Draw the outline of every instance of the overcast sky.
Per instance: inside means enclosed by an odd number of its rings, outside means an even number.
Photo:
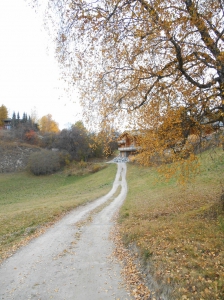
[[[9,117],[12,117],[13,112],[19,112],[21,117],[24,112],[30,115],[32,110],[36,110],[39,118],[47,114],[51,114],[53,119],[59,123],[60,130],[81,119],[80,109],[77,103],[78,97],[75,91],[70,97],[64,92],[65,85],[59,80],[60,75],[57,63],[54,57],[53,46],[49,45],[49,40],[46,33],[42,27],[41,18],[28,6],[24,0],[17,0],[13,1],[5,0],[0,0],[0,107],[3,103],[7,108],[9,112]]]

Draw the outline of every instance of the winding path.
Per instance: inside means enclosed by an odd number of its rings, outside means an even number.
[[[47,300],[51,299],[66,300],[70,299],[75,300],[81,300],[132,299],[125,288],[125,285],[120,274],[121,269],[120,265],[110,259],[114,246],[109,237],[113,224],[112,218],[115,212],[119,209],[127,194],[126,172],[126,163],[119,163],[117,166],[117,172],[111,191],[106,195],[84,206],[77,208],[52,227],[45,233],[39,237],[33,240],[26,246],[22,248],[0,266],[0,300],[10,299],[21,300],[36,299]],[[118,197],[114,195],[119,193]],[[103,204],[107,205],[102,208]]]

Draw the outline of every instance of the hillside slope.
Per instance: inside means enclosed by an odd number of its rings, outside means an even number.
[[[40,149],[39,147],[23,143],[18,142],[14,142],[1,140],[0,143],[0,173],[14,172],[23,170],[26,168],[27,162],[29,157],[32,152],[39,151]]]
[[[181,186],[173,179],[169,182],[165,182],[153,168],[145,168],[132,164],[128,165],[127,179],[128,183],[128,194],[125,202],[120,212],[120,218],[119,231],[125,246],[129,248],[134,255],[138,252],[142,269],[146,275],[149,286],[154,292],[155,299],[186,299],[199,300],[224,299],[224,214],[220,199],[224,185],[224,151],[216,148],[205,152],[199,157],[200,171],[187,185]]]

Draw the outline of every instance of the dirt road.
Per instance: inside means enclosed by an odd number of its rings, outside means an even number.
[[[112,189],[107,195],[96,200],[84,206],[77,208],[52,227],[44,234],[33,240],[26,246],[22,248],[0,266],[0,299],[20,299],[24,300],[33,299],[39,299],[43,300],[56,299],[61,300],[65,299],[82,300],[131,299],[126,290],[120,274],[120,265],[110,259],[114,246],[112,242],[108,237],[113,225],[112,217],[121,205],[126,196],[127,191],[126,176],[126,165],[123,163],[119,163],[116,176]]]

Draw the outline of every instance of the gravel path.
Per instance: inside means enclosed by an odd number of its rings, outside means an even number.
[[[132,299],[125,288],[125,285],[120,274],[121,268],[119,264],[110,259],[114,248],[112,241],[108,238],[113,225],[113,216],[119,208],[124,200],[127,192],[126,173],[126,163],[121,163],[117,165],[117,174],[112,189],[107,195],[76,209],[57,223],[41,236],[33,240],[26,246],[22,248],[0,266],[0,299],[13,299],[18,300],[39,299],[43,300],[56,299],[91,300],[122,299]],[[118,195],[120,185],[121,188],[118,196],[114,196],[116,191]]]

